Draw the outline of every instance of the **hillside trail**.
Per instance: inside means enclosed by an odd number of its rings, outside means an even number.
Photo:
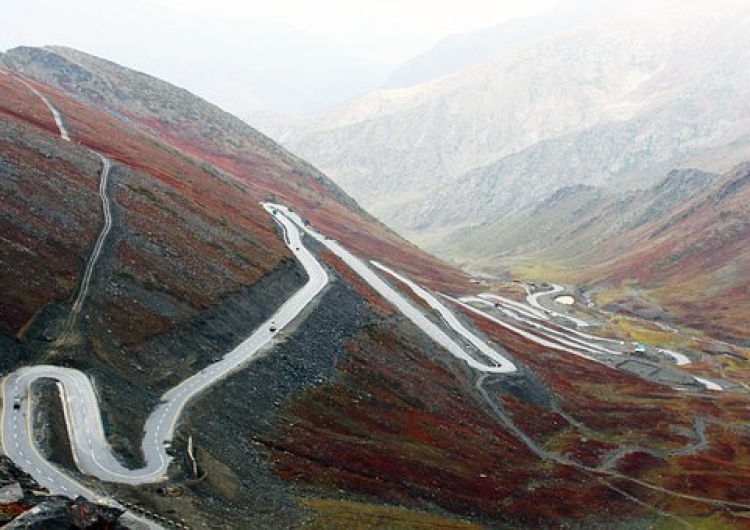
[[[112,162],[100,152],[90,149],[88,150],[101,160],[102,166],[99,176],[98,194],[100,198],[103,217],[103,223],[87,260],[80,280],[77,285],[76,292],[71,308],[61,330],[45,356],[45,361],[49,361],[64,348],[79,345],[83,341],[77,329],[78,319],[89,291],[95,268],[100,257],[113,223],[110,200],[108,196],[108,184]],[[49,110],[58,128],[61,139],[71,143],[71,135],[64,123],[63,116],[47,97],[20,75],[16,74],[12,76],[25,86],[42,101]]]

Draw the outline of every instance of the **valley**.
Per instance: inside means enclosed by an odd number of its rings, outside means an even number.
[[[447,38],[397,71],[394,82],[330,109],[305,114],[258,117],[257,124],[287,147],[319,166],[374,215],[423,248],[470,273],[496,278],[578,284],[590,298],[615,311],[659,319],[744,348],[750,344],[745,315],[750,311],[750,299],[744,281],[750,259],[746,253],[750,123],[747,119],[748,42],[750,11],[740,3],[722,1],[714,8],[692,5],[680,10],[660,2],[653,5],[588,3],[578,11],[570,1],[538,16]]]
[[[74,51],[24,50],[18,53],[33,81],[13,70],[0,77],[4,95],[0,109],[5,183],[3,210],[3,313],[3,452],[52,493],[81,495],[129,511],[130,517],[150,525],[226,528],[346,527],[353,524],[408,528],[531,527],[555,525],[744,525],[750,506],[745,480],[749,466],[747,349],[638,313],[613,312],[576,286],[484,276],[473,278],[412,246],[369,216],[321,173],[212,107],[179,91],[163,114],[152,94],[176,89]],[[61,406],[42,399],[44,381],[57,380]],[[722,181],[717,201],[743,188]],[[45,194],[25,192],[50,180],[60,183]],[[50,207],[59,221],[44,225]],[[61,83],[74,73],[82,85]]]

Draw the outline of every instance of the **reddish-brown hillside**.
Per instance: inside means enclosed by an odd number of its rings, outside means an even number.
[[[247,201],[248,192],[228,177],[221,178],[177,150],[170,148],[94,109],[60,96],[40,86],[62,113],[75,143],[61,141],[54,123],[43,117],[52,115],[39,99],[13,75],[0,76],[1,87],[16,97],[0,100],[0,113],[6,117],[7,134],[3,135],[3,155],[14,164],[6,169],[17,178],[5,180],[8,194],[3,217],[18,228],[6,231],[19,241],[3,249],[22,249],[23,231],[33,231],[35,219],[45,224],[38,228],[34,243],[54,259],[35,259],[37,268],[49,268],[38,276],[45,277],[61,266],[60,278],[52,288],[41,283],[41,295],[24,301],[27,314],[12,327],[16,331],[28,324],[29,317],[53,301],[69,297],[76,284],[76,276],[101,224],[100,201],[96,192],[101,163],[85,146],[107,155],[120,164],[115,169],[110,193],[121,216],[122,234],[115,236],[115,273],[110,282],[122,281],[152,286],[174,297],[189,310],[173,314],[173,322],[189,317],[193,311],[210,307],[227,295],[257,281],[291,255],[277,236],[274,224],[254,201]],[[173,326],[158,309],[150,318],[143,316],[144,307],[116,297],[105,306],[116,332],[127,333],[113,321],[128,321],[138,312],[144,327],[136,334],[142,338]],[[7,270],[28,275],[28,270],[19,266],[23,251],[9,258]],[[41,135],[23,123],[40,124],[49,134]],[[59,240],[57,248],[49,246],[52,236]],[[216,262],[222,263],[221,276],[217,276]],[[13,285],[36,284],[29,280]],[[171,259],[162,259],[166,251]]]
[[[683,204],[663,220],[643,226],[611,240],[597,250],[597,256],[608,257],[596,265],[594,275],[600,277],[606,285],[625,288],[630,287],[647,290],[654,299],[672,312],[679,322],[724,338],[750,342],[750,330],[746,318],[750,311],[750,288],[747,281],[750,274],[750,165],[743,165],[727,175],[714,186],[691,201]]]
[[[112,142],[108,135],[101,135],[102,125],[120,127],[123,122],[138,127],[144,135],[207,163],[246,183],[246,191],[257,201],[272,197],[295,208],[332,237],[340,239],[361,255],[391,263],[434,285],[450,290],[465,288],[467,278],[461,273],[406,242],[366,213],[333,182],[307,163],[289,153],[245,123],[187,92],[152,77],[71,49],[56,47],[52,48],[19,48],[6,54],[4,61],[28,76],[54,87],[80,101],[103,108],[118,119],[105,122],[83,118],[88,113],[79,103],[64,98],[60,104],[64,114],[74,117],[80,140],[85,144],[101,150],[128,164],[159,171],[160,163],[139,156],[140,146],[127,142]],[[227,199],[224,207],[233,208],[232,200]]]
[[[0,330],[13,335],[21,335],[38,311],[52,302],[64,300],[71,296],[88,242],[93,238],[98,227],[98,214],[95,210],[76,208],[75,201],[96,204],[96,159],[81,149],[58,150],[55,139],[45,132],[56,128],[49,112],[40,100],[24,86],[7,75],[0,75],[0,126],[2,130],[0,137],[0,202],[2,206],[0,213],[0,288],[3,294],[0,304]]]
[[[330,237],[339,238],[361,255],[390,262],[442,288],[461,291],[467,277],[413,247],[365,214],[318,172],[256,133],[242,138],[244,148],[228,149],[209,135],[195,137],[200,120],[181,118],[161,121],[107,109],[55,87],[10,72],[0,76],[0,89],[10,97],[0,99],[0,158],[3,181],[2,296],[0,342],[14,351],[3,359],[4,370],[41,361],[77,366],[94,375],[100,392],[111,442],[124,458],[137,462],[142,421],[162,392],[219,357],[245,337],[303,282],[300,267],[293,263],[272,219],[258,202],[269,197],[291,205]],[[94,271],[90,290],[69,336],[62,332],[86,262],[103,222],[101,202],[97,192],[102,166],[96,152],[113,161],[107,191],[115,221]],[[261,393],[250,391],[247,398],[272,413],[275,405],[261,404],[266,391],[275,397],[297,389],[297,385],[279,385],[269,376]],[[49,110],[24,81],[43,94],[59,112],[73,141],[63,140]],[[251,433],[245,411],[231,419],[240,433]],[[241,450],[216,456],[220,462],[248,459]],[[314,371],[305,370],[294,377],[320,382]],[[321,330],[336,329],[336,323],[325,319],[317,324]],[[307,362],[318,362],[319,350],[306,351]],[[209,398],[195,406],[217,404]],[[354,334],[356,327],[336,332]],[[206,493],[193,492],[197,499],[205,498]]]
[[[488,375],[447,354],[329,252],[315,249],[334,279],[301,317],[278,335],[273,350],[190,401],[170,450],[177,457],[166,484],[133,488],[105,487],[156,512],[176,514],[196,527],[241,528],[347,527],[451,528],[470,523],[527,527],[680,524],[693,516],[719,524],[740,522],[750,503],[745,477],[748,473],[747,396],[739,393],[694,393],[660,385],[595,362],[551,349],[469,314],[460,315],[519,364],[518,373]],[[36,96],[14,74],[0,75],[0,88],[12,96],[0,100],[0,160],[2,293],[0,343],[18,354],[2,358],[4,370],[42,360],[80,367],[96,381],[108,439],[123,460],[138,464],[143,421],[165,390],[200,370],[244,339],[304,282],[304,275],[259,200],[271,198],[291,205],[323,232],[365,257],[377,258],[434,288],[467,293],[466,276],[407,244],[363,212],[324,176],[238,120],[165,83],[73,51],[26,50],[9,62],[29,75],[59,111],[74,141],[65,142]],[[96,151],[114,161],[107,188],[114,219],[81,313],[67,342],[50,347],[64,321],[103,217],[97,191],[101,167]],[[738,175],[693,209],[710,223],[710,212],[741,212],[746,182]],[[706,238],[708,223],[701,229],[686,216],[651,232],[654,252],[679,228],[685,236]],[[188,456],[188,438],[201,473],[196,477]],[[633,268],[611,275],[610,281],[626,281]],[[49,451],[59,451],[58,432],[50,434]],[[655,271],[645,271],[643,281],[663,281]],[[744,374],[732,374],[737,386],[747,382]],[[709,247],[695,255],[710,257]]]

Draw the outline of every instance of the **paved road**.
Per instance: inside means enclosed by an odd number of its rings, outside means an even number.
[[[99,153],[91,151],[101,158],[103,165],[99,189],[105,220],[104,226],[97,239],[94,250],[87,263],[83,281],[62,332],[53,346],[52,350],[66,340],[71,331],[84,302],[87,293],[94,267],[112,224],[109,201],[106,195],[106,188],[111,164],[109,160]],[[72,498],[81,495],[90,499],[111,504],[123,508],[117,502],[106,498],[96,498],[94,493],[58,470],[51,466],[44,472],[37,466],[33,466],[39,477],[38,483],[45,485],[52,491],[64,494]],[[63,140],[70,141],[70,136],[64,124],[60,113],[45,96],[20,76],[16,74],[12,77],[18,80],[43,101],[51,113]],[[162,529],[160,525],[135,513],[125,511],[121,520],[136,524],[135,528]],[[15,445],[21,459],[32,468],[32,462],[26,455],[38,457],[37,464],[44,460],[38,453],[35,446],[31,445],[32,452],[23,452],[18,443],[16,432]],[[29,398],[26,412],[31,419],[31,401]],[[3,410],[3,419],[0,425],[5,426],[5,410]],[[13,425],[19,425],[18,417]],[[5,70],[0,70],[5,75],[9,75]],[[64,391],[61,386],[61,397]]]
[[[541,320],[549,320],[549,317],[542,311],[540,311],[522,303],[500,296],[488,293],[482,293],[477,296],[487,301],[500,304],[509,311],[520,313],[527,317],[534,318]]]
[[[68,368],[44,365],[21,368],[3,379],[2,432],[0,438],[5,453],[51,491],[68,495],[81,495],[95,499],[98,495],[49,463],[37,450],[31,420],[33,412],[32,386],[39,379],[50,379],[58,382],[74,458],[79,469],[102,480],[137,485],[165,479],[171,458],[166,452],[179,417],[186,404],[199,393],[245,365],[265,347],[273,343],[274,337],[288,324],[321,292],[328,282],[328,276],[318,261],[303,244],[298,226],[333,250],[387,298],[401,309],[432,337],[454,354],[479,370],[498,373],[514,371],[515,367],[503,357],[487,348],[478,338],[473,336],[436,300],[431,301],[451,325],[491,360],[492,364],[480,363],[379,277],[361,261],[338,244],[306,228],[299,217],[277,206],[265,205],[283,229],[286,243],[305,268],[309,277],[308,282],[246,340],[221,360],[205,368],[163,395],[163,401],[147,419],[142,447],[146,464],[142,469],[128,469],[117,460],[105,438],[96,394],[89,378],[81,372]]]
[[[436,342],[453,355],[462,360],[472,367],[483,372],[504,373],[516,371],[516,367],[500,354],[483,344],[480,350],[483,355],[490,360],[491,364],[478,361],[472,351],[467,351],[444,331],[430,320],[424,313],[409,302],[407,298],[388,284],[360,259],[352,254],[337,242],[322,235],[312,229],[295,213],[281,205],[265,204],[267,208],[291,219],[304,231],[326,247],[340,258],[367,283]],[[425,291],[406,279],[399,276],[400,279],[437,309],[450,325],[476,347],[482,341],[465,329],[445,307]],[[381,265],[374,264],[383,270],[387,269]],[[393,271],[388,272],[395,275]]]
[[[480,355],[489,360],[491,364],[479,362],[454,341],[449,338],[449,343],[441,344],[445,347],[454,355],[465,360],[473,367],[483,372],[491,372],[500,373],[515,372],[517,369],[514,364],[470,331],[457,319],[453,313],[434,296],[424,289],[407,278],[399,274],[382,264],[374,261],[371,263],[377,268],[387,273],[405,284],[416,294],[431,306],[440,316],[446,324],[463,337],[477,350]]]
[[[163,401],[147,420],[142,444],[146,465],[140,469],[128,469],[115,458],[104,436],[96,395],[91,382],[85,374],[73,369],[44,365],[22,368],[3,379],[2,431],[0,438],[5,453],[39,482],[53,492],[70,496],[81,495],[94,500],[101,496],[82,485],[47,461],[37,450],[32,429],[33,405],[31,389],[34,382],[41,379],[50,379],[58,381],[75,462],[81,471],[106,481],[138,485],[163,480],[172,457],[166,453],[167,444],[172,438],[178,418],[187,403],[199,393],[248,363],[265,347],[273,343],[274,337],[306,307],[328,283],[327,274],[315,258],[301,242],[300,235],[294,224],[279,214],[275,219],[283,227],[289,247],[305,268],[309,277],[309,281],[288,300],[246,340],[222,359],[199,372],[162,396]]]
[[[467,301],[486,301],[479,298],[466,297],[459,300],[450,297],[446,297],[465,309],[470,312],[476,314],[536,343],[546,347],[563,351],[597,362],[604,362],[595,356],[584,353],[580,345],[562,340],[554,340],[550,338],[536,334],[504,321],[489,314],[468,304]]]
[[[98,235],[92,251],[87,261],[81,281],[78,287],[78,291],[62,331],[50,350],[54,351],[66,342],[74,327],[88,293],[94,270],[112,226],[111,206],[107,194],[107,186],[112,162],[102,154],[92,151],[102,160],[102,167],[98,190],[102,206],[104,223]]]
[[[667,349],[663,348],[658,348],[659,352],[674,359],[676,364],[680,366],[684,365],[691,364],[691,360],[684,354]]]
[[[480,304],[493,307],[529,328],[533,328],[534,332],[530,336],[534,340],[542,337],[569,347],[597,355],[605,354],[614,355],[622,355],[621,351],[603,347],[599,342],[614,342],[621,346],[621,342],[598,337],[575,330],[550,324],[548,319],[535,316],[531,318],[527,317],[521,312],[515,310],[516,306],[507,307],[504,302],[492,302],[485,297],[463,297],[458,301],[464,304],[471,303]],[[504,321],[493,319],[500,324],[505,325]],[[483,316],[487,313],[481,312]]]
[[[532,294],[527,288],[528,295],[527,298],[528,303],[532,306],[547,313],[547,314],[573,322],[576,326],[583,327],[589,326],[589,323],[579,318],[564,313],[560,313],[543,306],[539,301],[539,298],[544,297],[551,297],[559,293],[564,291],[564,287],[556,284],[552,284],[552,289],[548,291],[540,291]]]
[[[307,271],[309,280],[245,341],[219,361],[205,368],[163,395],[163,401],[147,419],[142,446],[146,465],[140,469],[128,469],[117,460],[105,438],[96,396],[90,380],[82,373],[72,369],[53,366],[24,367],[9,375],[2,382],[3,403],[0,439],[4,452],[50,491],[71,496],[81,495],[96,500],[100,495],[84,486],[51,464],[39,453],[35,443],[31,420],[34,406],[31,390],[34,382],[41,379],[52,379],[58,382],[75,461],[83,472],[107,481],[138,485],[165,479],[171,457],[165,452],[181,413],[189,401],[201,392],[247,364],[264,348],[273,345],[275,336],[298,315],[325,287],[329,281],[325,270],[303,243],[300,231],[304,231],[337,255],[379,293],[445,349],[477,370],[487,373],[505,373],[517,371],[513,364],[466,329],[451,312],[432,295],[406,278],[379,264],[374,266],[405,283],[411,290],[430,304],[450,327],[466,339],[474,349],[467,351],[363,262],[335,241],[329,239],[308,227],[297,214],[282,206],[263,204],[283,229],[285,242]],[[559,336],[553,341],[507,324],[460,301],[455,302],[541,344],[596,360],[593,356],[580,353],[580,341],[569,340],[578,347],[567,346]]]
[[[528,306],[496,295],[482,294],[484,295],[463,297],[458,300],[446,297],[469,311],[488,319],[539,344],[566,352],[615,367],[611,362],[604,362],[608,356],[621,356],[632,351],[632,343],[597,336],[574,329],[553,324],[547,317]],[[520,328],[480,310],[470,304],[478,304],[489,306],[522,324],[525,328]],[[655,350],[671,359],[679,366],[690,364],[690,359],[684,354],[670,350],[659,348]],[[725,391],[724,387],[715,381],[700,377],[690,376],[699,384],[711,391]],[[563,288],[557,287],[541,294],[555,294]],[[600,343],[611,343],[611,347],[605,347]]]
[[[112,219],[110,203],[107,194],[107,187],[111,166],[110,160],[100,153],[96,153],[102,161],[102,169],[98,191],[101,200],[104,219],[104,224],[98,236],[93,250],[86,265],[84,274],[78,294],[74,302],[72,312],[79,313],[88,292],[89,287],[94,268],[99,258],[105,242],[112,226]]]

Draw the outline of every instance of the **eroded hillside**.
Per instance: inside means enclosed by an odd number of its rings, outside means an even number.
[[[136,468],[144,458],[140,446],[145,418],[170,389],[190,376],[204,374],[251,333],[269,333],[271,344],[248,365],[197,394],[184,411],[167,451],[176,458],[163,481],[133,487],[83,478],[90,487],[170,519],[213,528],[367,527],[452,528],[511,526],[674,524],[697,522],[741,524],[750,502],[745,486],[748,459],[746,370],[721,371],[729,361],[690,351],[695,363],[680,371],[665,358],[609,361],[591,355],[588,341],[570,342],[578,331],[552,321],[544,335],[531,333],[531,324],[500,322],[499,303],[483,314],[454,299],[481,288],[458,271],[420,252],[366,215],[322,174],[212,107],[158,81],[70,50],[26,50],[4,61],[18,70],[1,74],[0,129],[3,181],[2,292],[2,340],[5,372],[42,362],[80,370],[94,381],[107,438],[119,459]],[[282,329],[267,321],[308,279],[291,238],[275,223],[287,206],[299,213],[300,246],[309,247],[329,278],[323,290]],[[430,327],[406,313],[345,259],[348,250],[364,260],[378,259],[405,275],[400,280],[377,267],[379,277],[425,320],[471,352],[457,357],[425,331]],[[68,447],[64,408],[37,397],[40,452],[78,476]],[[510,367],[477,363],[481,351],[421,294],[406,283],[405,276],[431,289],[484,348],[494,348]],[[111,204],[112,222],[76,319],[69,318],[103,221],[103,199]],[[626,345],[621,331],[592,318],[603,341]],[[38,95],[43,93],[59,113],[73,141],[66,141]],[[740,182],[719,193],[729,203]],[[56,388],[50,384],[35,392],[52,397]],[[58,339],[67,322],[73,322],[64,342]],[[262,207],[257,201],[271,199],[282,205]],[[24,413],[5,402],[6,415]],[[746,360],[738,354],[730,361],[741,368]],[[692,374],[712,377],[709,387]],[[629,362],[642,368],[619,369]]]

